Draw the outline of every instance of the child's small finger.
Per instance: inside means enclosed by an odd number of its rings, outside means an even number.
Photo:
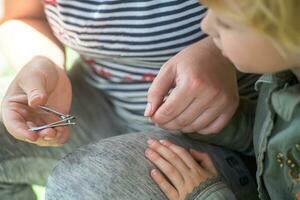
[[[215,175],[217,175],[218,174],[217,169],[216,169],[214,164],[211,158],[208,154],[204,152],[200,152],[193,149],[190,150],[191,154],[195,160],[199,161],[201,165],[204,169],[209,171]]]
[[[160,143],[166,146],[179,156],[190,169],[198,168],[199,166],[199,165],[194,159],[191,155],[186,149],[171,142],[167,140],[160,140]]]
[[[145,153],[146,157],[158,168],[159,168],[162,173],[167,177],[176,188],[181,188],[184,182],[184,179],[178,170],[172,165],[167,161],[160,156],[159,154],[152,150],[148,148]]]
[[[157,141],[158,140],[148,140],[149,147],[152,149],[153,149],[167,161],[175,167],[180,172],[182,176],[187,176],[188,172],[189,172],[189,168],[181,158],[174,152],[171,149]]]
[[[153,169],[152,171],[151,169],[151,176],[152,178],[159,187],[167,197],[169,200],[178,199],[178,193],[177,191],[166,179],[157,169]]]
[[[42,140],[48,141],[52,141],[56,139],[56,131],[52,128],[46,128],[48,129],[41,130],[39,133],[40,137],[44,139]]]

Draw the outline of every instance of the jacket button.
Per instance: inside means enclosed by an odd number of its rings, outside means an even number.
[[[280,167],[282,168],[284,165],[284,155],[282,153],[278,153],[277,156],[277,161]],[[288,164],[289,162],[290,161],[291,162],[289,159]]]

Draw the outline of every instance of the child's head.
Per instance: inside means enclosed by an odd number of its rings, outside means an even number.
[[[300,65],[300,0],[201,0],[202,3],[210,8],[206,17],[201,24],[203,30],[213,37],[216,44],[222,50],[223,54],[229,58],[241,71],[256,73],[272,73],[292,68]]]

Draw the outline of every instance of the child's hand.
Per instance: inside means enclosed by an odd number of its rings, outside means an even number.
[[[218,173],[210,157],[205,153],[200,152],[193,150],[189,152],[183,148],[174,144],[166,140],[162,140],[159,142],[155,140],[148,140],[149,147],[146,151],[146,157],[151,161],[157,166],[159,170],[155,169],[151,170],[151,176],[165,194],[170,200],[181,200],[185,199],[188,194],[192,192],[194,188],[198,186],[205,181],[218,175]]]
[[[58,120],[54,116],[40,112],[37,108],[40,105],[46,105],[62,113],[68,113],[70,108],[72,94],[71,93],[71,86],[68,78],[65,72],[48,59],[43,57],[36,57],[25,66],[22,69],[11,84],[3,100],[1,111],[3,122],[9,133],[17,139],[43,146],[57,146],[65,143],[69,136],[69,129],[64,127],[50,128],[37,132],[38,133],[27,130],[31,127],[47,124]]]

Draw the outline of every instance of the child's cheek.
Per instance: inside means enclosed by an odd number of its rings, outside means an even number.
[[[222,41],[222,51],[223,55],[229,59],[240,71],[247,71],[250,70],[243,67],[251,65],[251,63],[249,63],[249,52],[245,46],[240,43],[235,39],[231,39],[225,38]]]

